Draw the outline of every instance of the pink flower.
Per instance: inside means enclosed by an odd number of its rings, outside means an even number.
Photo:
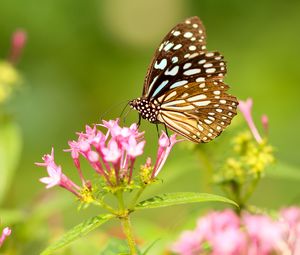
[[[144,144],[145,146],[145,141],[142,141],[138,143],[136,139],[132,136],[131,136],[128,141],[128,143],[125,143],[124,146],[127,152],[128,156],[132,157],[134,158],[143,154]]]
[[[261,119],[262,125],[264,129],[265,135],[268,136],[269,130],[269,123],[268,116],[264,114],[265,115],[262,115]]]
[[[269,216],[265,215],[256,215],[245,213],[240,216],[236,215],[232,210],[226,210],[222,212],[213,212],[201,217],[198,221],[197,226],[194,230],[183,233],[178,240],[170,248],[177,254],[197,255],[202,253],[212,255],[269,255],[274,254],[287,255],[292,255],[300,254],[300,208],[294,207],[283,209],[280,213],[281,219],[273,219]],[[210,248],[202,252],[204,245]]]
[[[254,137],[258,143],[262,143],[262,139],[254,123],[252,116],[252,108],[253,102],[251,98],[249,98],[245,101],[243,101],[239,100],[239,105],[238,107],[241,112],[243,115]]]
[[[7,237],[11,235],[11,229],[8,227],[7,227],[3,229],[0,239],[0,247],[2,246]]]
[[[122,154],[122,152],[118,145],[117,141],[113,139],[111,140],[110,140],[107,147],[103,147],[102,150],[102,152],[104,156],[104,160],[108,162],[117,163],[119,160]]]
[[[61,166],[57,166],[55,162],[54,161],[54,149],[52,148],[50,156],[49,154],[44,155],[42,159],[45,161],[42,163],[34,163],[38,166],[46,167],[48,173],[47,177],[40,178],[40,181],[45,184],[47,189],[52,187],[55,186],[60,186],[68,190],[77,196],[80,197],[79,191],[80,189],[81,188],[74,183],[66,176],[62,173]]]
[[[11,49],[9,59],[9,61],[15,64],[17,63],[21,55],[23,49],[25,45],[27,38],[26,32],[23,30],[18,30],[14,32],[12,36]]]
[[[50,176],[46,177],[40,178],[40,181],[45,184],[47,184],[46,189],[47,187],[47,189],[57,185],[60,185],[62,177],[61,167],[60,166],[56,167],[54,165],[50,165],[47,167],[47,171],[49,175]]]
[[[284,225],[278,221],[276,221],[267,216],[261,215],[257,215],[243,214],[243,222],[247,231],[249,238],[249,244],[248,251],[249,255],[266,255],[282,251],[286,248],[284,237]],[[282,252],[278,254],[283,254]]]
[[[300,254],[300,208],[298,207],[290,207],[284,209],[280,212],[282,219],[287,225],[287,241],[288,245],[292,252],[292,254]]]
[[[171,250],[177,254],[186,255],[196,255],[201,254],[201,241],[200,237],[196,231],[184,231],[179,238],[179,240],[174,243],[171,247]]]
[[[173,146],[178,142],[182,141],[184,140],[177,140],[176,138],[176,134],[174,134],[169,137],[168,138],[167,134],[164,132],[163,131],[159,139],[159,147],[157,152],[157,156],[156,163],[155,163],[152,175],[152,177],[156,177],[158,175],[162,168],[165,162],[168,157]]]
[[[210,241],[212,248],[212,254],[215,255],[238,255],[245,254],[246,246],[247,242],[246,237],[244,233],[241,229],[232,227],[228,228],[223,230],[224,231],[219,231],[214,235]]]

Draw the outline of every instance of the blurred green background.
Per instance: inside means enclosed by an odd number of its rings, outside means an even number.
[[[36,1],[2,0],[0,4],[0,56],[3,60],[9,52],[11,34],[18,28],[23,28],[28,33],[28,41],[18,68],[24,81],[22,86],[5,107],[5,111],[12,115],[21,128],[23,146],[20,161],[14,178],[1,206],[3,210],[0,218],[3,225],[20,221],[16,226],[9,245],[14,248],[16,254],[37,254],[54,235],[48,228],[59,226],[57,232],[62,233],[61,225],[67,229],[96,212],[92,209],[78,212],[73,197],[62,190],[44,192],[44,187],[37,180],[45,174],[44,169],[39,169],[32,164],[41,161],[41,156],[55,147],[56,159],[68,175],[76,177],[70,156],[61,150],[67,148],[67,141],[75,138],[75,132],[84,129],[84,125],[99,122],[100,116],[107,112],[105,119],[115,118],[119,116],[127,100],[140,96],[146,71],[155,49],[172,26],[189,16],[199,15],[205,25],[208,37],[208,49],[221,51],[228,62],[228,73],[226,81],[231,87],[230,92],[240,99],[253,98],[255,119],[259,125],[261,114],[266,113],[270,120],[270,141],[276,148],[276,155],[282,171],[289,171],[293,177],[299,175],[300,113],[299,109],[300,53],[300,2],[295,0],[280,1],[190,0],[130,0],[77,1],[68,0]],[[134,216],[135,230],[144,243],[150,243],[158,233],[165,233],[166,239],[172,239],[180,230],[180,226],[193,223],[201,208],[194,206],[155,210]],[[161,176],[164,180],[163,185],[159,185],[148,193],[176,191],[205,191],[201,185],[202,173],[197,161],[185,147],[177,146],[173,152]],[[252,200],[254,204],[269,208],[276,208],[300,201],[299,178],[279,178],[267,176],[261,184]],[[104,242],[105,231],[100,231],[86,238],[86,242],[79,241],[64,254],[98,254]],[[156,128],[144,121],[141,128],[146,130],[146,139],[157,139]],[[148,142],[146,154],[155,156],[156,144]],[[127,125],[137,120],[137,113],[131,111],[126,121]],[[116,225],[109,224],[104,228],[112,233]],[[223,136],[229,136],[234,127],[229,127]],[[42,210],[44,198],[49,209]],[[229,143],[221,148],[225,151],[231,147]],[[50,211],[58,217],[47,217]],[[13,217],[12,209],[18,216]],[[50,201],[56,201],[52,207]],[[213,205],[204,205],[208,208]]]

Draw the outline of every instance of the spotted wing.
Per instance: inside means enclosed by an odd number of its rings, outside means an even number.
[[[219,135],[230,123],[232,119],[236,114],[236,110],[238,103],[236,98],[226,93],[228,86],[222,82],[217,80],[213,81],[198,83],[196,82],[187,84],[179,88],[172,89],[162,96],[158,97],[154,102],[162,107],[158,116],[158,120],[166,125],[170,129],[192,141],[197,143],[210,141]]]
[[[170,84],[170,80],[167,85],[165,84],[168,78],[176,78],[173,76],[180,76],[181,70],[177,66],[181,63],[185,62],[187,59],[200,54],[201,53],[206,52],[206,36],[204,26],[198,17],[191,17],[175,26],[166,36],[156,51],[147,72],[144,84],[143,93],[143,97],[150,98],[162,93],[167,90]],[[160,85],[161,91],[157,90]]]

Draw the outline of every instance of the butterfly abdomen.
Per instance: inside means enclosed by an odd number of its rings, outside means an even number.
[[[160,107],[151,102],[147,99],[143,98],[138,98],[133,100],[129,103],[130,105],[130,107],[138,111],[143,119],[145,119],[152,123],[159,123],[157,117],[159,113]]]

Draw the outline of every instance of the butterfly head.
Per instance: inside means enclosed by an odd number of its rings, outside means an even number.
[[[160,106],[158,106],[148,100],[144,98],[138,98],[129,102],[130,107],[133,109],[137,110],[140,114],[142,118],[147,120],[152,123],[158,123],[157,116],[159,114]]]

